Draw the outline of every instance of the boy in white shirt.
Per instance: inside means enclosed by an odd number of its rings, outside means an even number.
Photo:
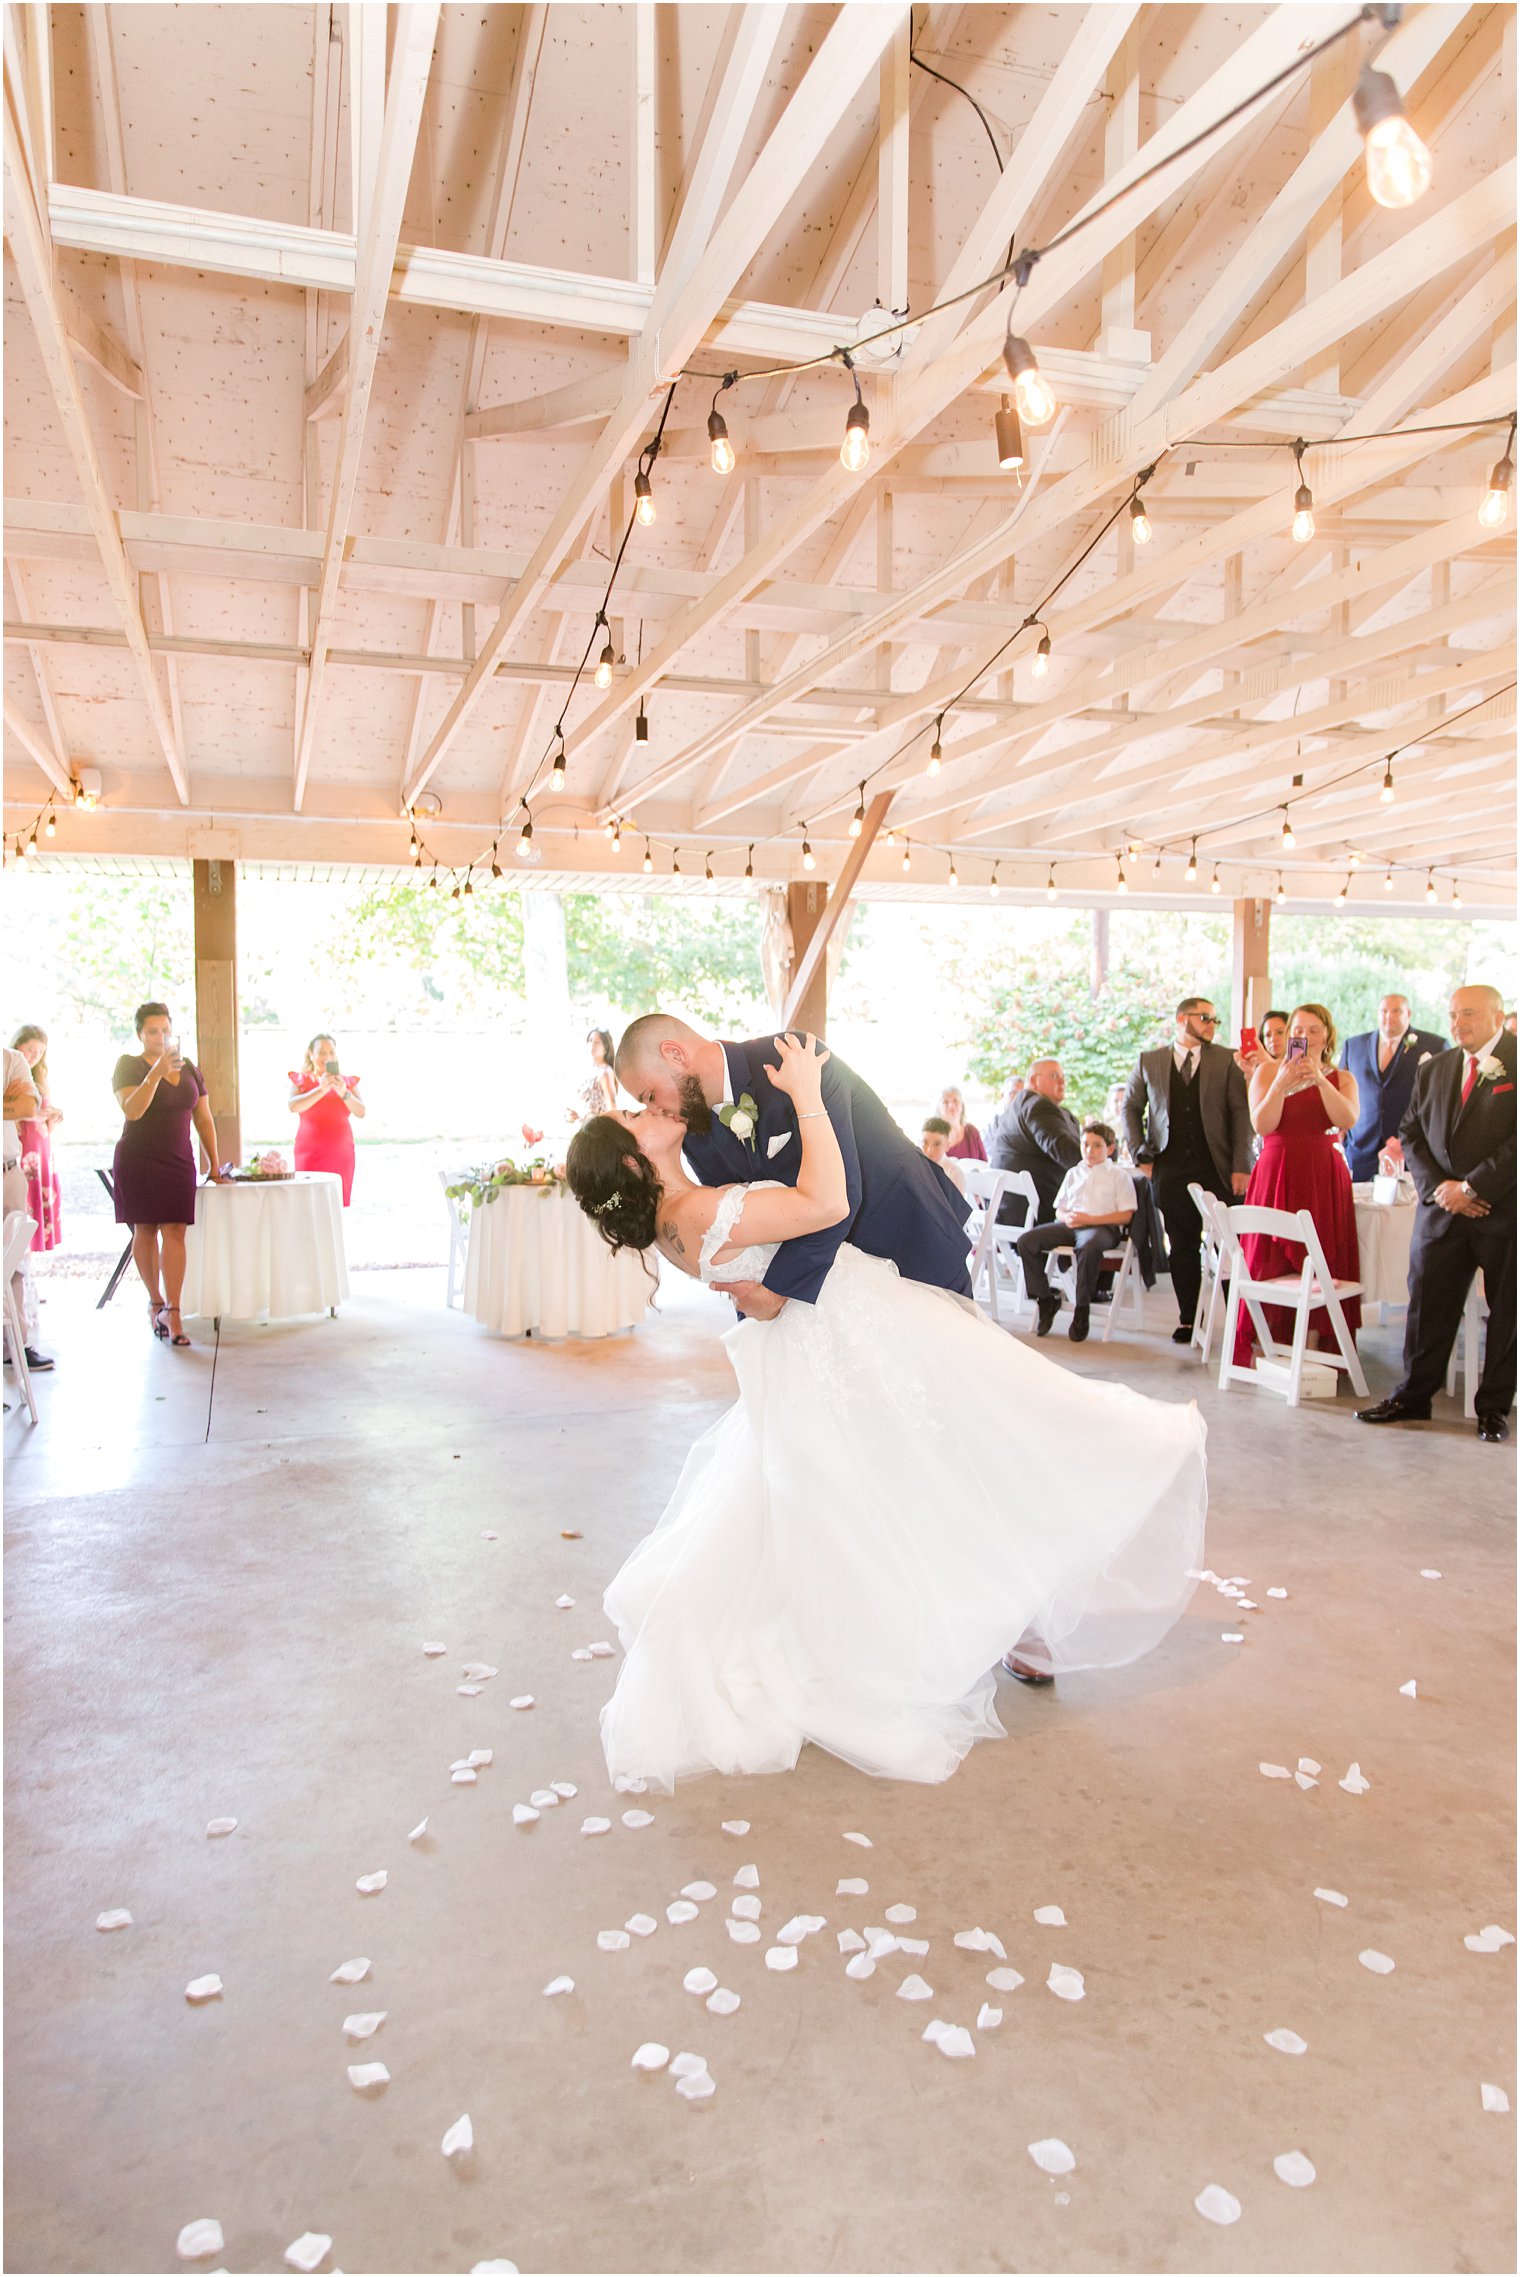
[[[1067,1172],[1055,1199],[1055,1222],[1033,1226],[1020,1235],[1017,1245],[1028,1291],[1037,1303],[1036,1335],[1048,1336],[1060,1306],[1060,1298],[1050,1289],[1045,1260],[1051,1251],[1071,1247],[1075,1252],[1076,1295],[1069,1335],[1071,1341],[1084,1341],[1089,1334],[1090,1307],[1100,1281],[1105,1251],[1120,1242],[1137,1205],[1132,1175],[1113,1161],[1116,1133],[1107,1125],[1092,1120],[1082,1129],[1082,1163]]]
[[[947,1154],[950,1137],[950,1125],[944,1118],[932,1116],[925,1119],[923,1124],[920,1145],[925,1156],[939,1166],[950,1179],[958,1192],[964,1195],[965,1187],[958,1163]]]

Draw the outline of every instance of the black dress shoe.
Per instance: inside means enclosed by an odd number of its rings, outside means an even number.
[[[1074,1307],[1069,1330],[1069,1340],[1075,1342],[1085,1341],[1089,1335],[1090,1313],[1088,1305],[1080,1303]]]
[[[1189,1323],[1179,1323],[1178,1327],[1172,1332],[1172,1341],[1178,1345],[1190,1344],[1193,1336],[1193,1325]]]
[[[1429,1407],[1407,1402],[1396,1393],[1371,1407],[1356,1411],[1357,1420],[1373,1424],[1412,1422],[1430,1420],[1431,1412]]]
[[[1042,1338],[1049,1334],[1060,1308],[1060,1300],[1054,1296],[1038,1299],[1038,1315],[1035,1330],[1036,1336]]]
[[[27,1365],[30,1372],[47,1372],[53,1370],[55,1363],[53,1358],[28,1346],[24,1348]]]
[[[1503,1443],[1509,1436],[1509,1424],[1505,1417],[1493,1414],[1487,1415],[1480,1414],[1477,1419],[1476,1434],[1479,1440],[1488,1443]]]

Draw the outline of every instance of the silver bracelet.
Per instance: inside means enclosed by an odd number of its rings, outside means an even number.
[[[818,1119],[827,1115],[827,1110],[815,1110],[798,1116],[799,1121],[810,1119]]]

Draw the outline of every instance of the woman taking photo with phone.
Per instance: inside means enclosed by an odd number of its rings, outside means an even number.
[[[1291,1013],[1282,1059],[1261,1056],[1250,1079],[1251,1120],[1263,1143],[1244,1200],[1247,1206],[1311,1212],[1331,1274],[1339,1281],[1360,1279],[1359,1254],[1350,1170],[1338,1141],[1358,1120],[1359,1100],[1355,1077],[1334,1065],[1337,1043],[1334,1019],[1324,1005],[1302,1004]],[[1303,1263],[1303,1246],[1258,1233],[1241,1238],[1247,1266],[1253,1276],[1298,1275]],[[1250,1365],[1255,1337],[1248,1310],[1241,1307],[1234,1355],[1238,1365]],[[1273,1339],[1290,1339],[1293,1315],[1283,1308],[1262,1308]],[[1311,1316],[1309,1342],[1316,1347],[1336,1341],[1328,1316],[1322,1309]],[[1360,1299],[1347,1299],[1342,1306],[1353,1338],[1360,1324]]]
[[[341,1176],[344,1208],[349,1207],[355,1167],[355,1145],[351,1121],[367,1112],[359,1093],[357,1076],[342,1075],[334,1037],[319,1033],[308,1043],[301,1072],[290,1071],[291,1093],[287,1104],[298,1118],[294,1150],[294,1166],[297,1172],[327,1172]]]
[[[152,1000],[138,1008],[134,1023],[142,1051],[119,1058],[111,1083],[126,1120],[115,1151],[113,1176],[116,1222],[132,1227],[134,1262],[148,1294],[150,1326],[155,1336],[183,1348],[192,1341],[182,1331],[180,1302],[186,1264],[185,1229],[195,1221],[196,1166],[190,1129],[200,1138],[212,1182],[225,1183],[217,1158],[217,1137],[205,1083],[199,1069],[182,1057],[168,1006]]]

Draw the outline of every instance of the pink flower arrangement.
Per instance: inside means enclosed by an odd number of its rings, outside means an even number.
[[[531,1148],[540,1144],[544,1135],[543,1130],[533,1128],[526,1120],[521,1126],[521,1134],[526,1146]]]
[[[276,1150],[270,1150],[257,1157],[253,1166],[260,1176],[268,1178],[282,1178],[288,1175],[288,1166],[283,1156]]]

